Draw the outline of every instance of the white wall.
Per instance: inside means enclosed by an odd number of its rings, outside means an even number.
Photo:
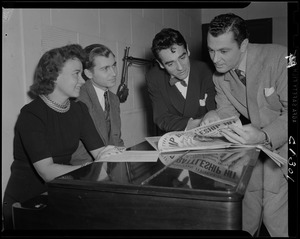
[[[164,27],[170,27],[180,30],[188,42],[194,58],[198,56],[197,52],[200,48],[201,37],[201,22],[198,21],[200,12],[192,9],[14,9],[9,19],[3,20],[2,43],[3,52],[2,57],[2,146],[2,196],[10,174],[10,166],[13,160],[13,130],[20,108],[32,100],[26,96],[31,84],[34,69],[40,57],[46,50],[70,43],[79,43],[84,47],[93,43],[101,43],[109,46],[116,55],[119,74],[117,85],[111,90],[115,93],[120,82],[125,47],[130,46],[129,56],[152,59],[150,48],[154,35]],[[131,66],[129,70],[129,96],[126,102],[121,104],[122,136],[127,147],[137,144],[150,134],[152,120],[149,107],[149,102],[145,102],[147,94],[145,86],[145,79],[146,67]]]

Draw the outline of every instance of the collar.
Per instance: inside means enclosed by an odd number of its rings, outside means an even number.
[[[245,54],[242,59],[237,69],[241,70],[242,71],[246,74],[246,64],[247,56],[247,52],[246,50]]]
[[[103,89],[97,86],[92,82],[92,84],[98,96],[99,98],[99,96],[103,97],[105,92],[109,90],[107,89],[103,90]]]
[[[189,73],[186,78],[181,81],[185,81],[188,86],[189,78]],[[180,82],[178,82],[175,84],[177,87],[178,83],[181,85]],[[170,76],[170,80],[172,77],[174,76]]]

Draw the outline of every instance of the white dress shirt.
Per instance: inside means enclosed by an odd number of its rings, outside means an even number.
[[[183,86],[180,82],[177,82],[175,85],[181,93],[186,100],[187,89],[188,87],[189,75],[183,80],[186,82],[187,86]]]
[[[105,108],[105,101],[104,96],[105,90],[101,89],[102,88],[96,87],[93,83],[93,86],[95,89],[99,102],[104,112]]]

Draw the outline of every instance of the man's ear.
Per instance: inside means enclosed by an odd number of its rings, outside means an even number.
[[[165,68],[159,60],[156,60],[158,63],[160,67],[160,68],[164,69]]]
[[[247,37],[246,40],[245,38],[241,44],[240,48],[241,52],[245,52],[247,49],[247,48],[249,41]]]
[[[188,43],[187,46],[187,52],[188,56],[190,56],[190,52],[188,47]]]
[[[90,80],[92,77],[92,72],[89,70],[88,69],[84,69],[84,73]]]

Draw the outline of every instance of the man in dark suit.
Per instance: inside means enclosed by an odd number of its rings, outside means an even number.
[[[182,35],[176,30],[168,28],[160,31],[153,40],[151,49],[155,57],[158,64],[150,70],[146,76],[146,80],[149,94],[152,102],[154,121],[161,130],[165,132],[187,130],[199,126],[202,117],[209,111],[215,109],[215,90],[212,78],[212,73],[210,69],[204,62],[198,61],[193,61],[189,59],[190,53],[186,42]]]
[[[93,44],[88,46],[84,49],[87,54],[87,58],[84,64],[84,72],[83,76],[86,82],[81,88],[80,95],[77,99],[83,102],[87,105],[89,111],[97,130],[105,145],[125,146],[121,136],[120,102],[118,98],[114,93],[109,90],[109,88],[113,87],[116,83],[117,70],[115,56],[109,48],[100,44]],[[72,156],[71,164],[81,164],[84,162],[92,161],[92,159],[82,143],[80,142],[79,146],[75,153]],[[105,99],[105,94],[108,97]]]

